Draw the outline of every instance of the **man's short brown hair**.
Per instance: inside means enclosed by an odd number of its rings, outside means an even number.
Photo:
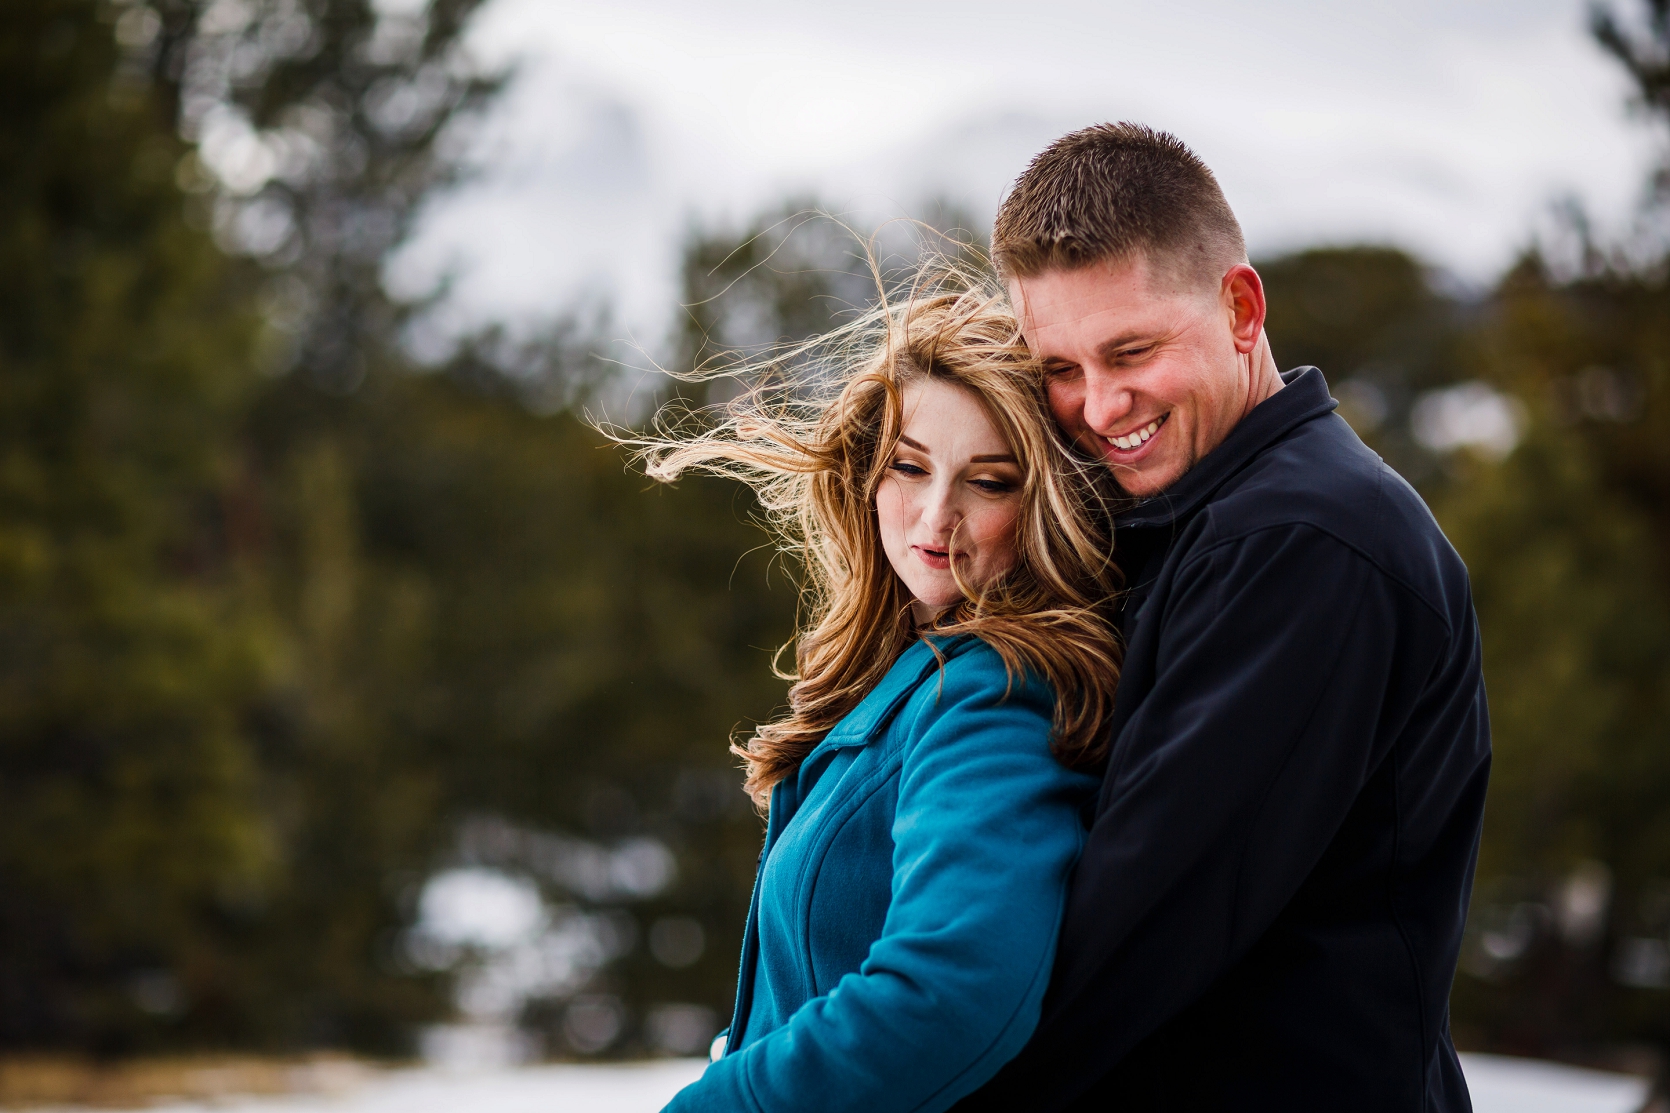
[[[993,232],[993,258],[1004,279],[1032,277],[1050,270],[1075,270],[1094,263],[1146,256],[1153,267],[1166,269],[1189,282],[1217,284],[1228,267],[1246,260],[1244,239],[1238,223],[1210,169],[1178,138],[1137,123],[1101,124],[1070,133],[1051,144],[1031,162],[1000,205]]]

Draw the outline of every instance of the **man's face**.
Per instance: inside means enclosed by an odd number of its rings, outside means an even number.
[[[1231,268],[1219,289],[1199,289],[1138,257],[1011,281],[1010,292],[1027,344],[1044,366],[1051,409],[1062,430],[1085,451],[1105,458],[1128,494],[1143,498],[1165,490],[1217,445],[1252,406],[1247,342],[1247,299],[1236,288],[1259,282],[1249,266]],[[1257,288],[1255,333],[1262,327],[1263,297]]]

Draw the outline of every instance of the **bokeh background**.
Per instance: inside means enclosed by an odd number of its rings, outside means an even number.
[[[795,569],[772,554],[745,492],[718,480],[652,486],[592,426],[600,417],[639,422],[673,392],[663,372],[826,329],[873,293],[852,228],[904,266],[927,227],[978,245],[1006,184],[1051,137],[1096,120],[1134,118],[1177,131],[1219,171],[1270,292],[1270,337],[1281,365],[1319,364],[1355,428],[1423,493],[1472,569],[1498,753],[1452,1025],[1463,1048],[1656,1070],[1670,1048],[1670,19],[1665,0],[1426,3],[963,4],[567,3],[509,0],[10,0],[0,27],[0,991],[0,1056],[340,1051],[383,1057],[589,1058],[700,1052],[726,1016],[760,831],[725,743],[783,700],[768,663],[794,621]]]

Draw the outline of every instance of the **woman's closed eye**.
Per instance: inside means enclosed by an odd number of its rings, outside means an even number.
[[[895,460],[888,466],[889,470],[899,474],[914,477],[928,475],[927,470],[919,465],[905,460]]]
[[[983,477],[969,480],[971,485],[984,492],[992,494],[1002,494],[1010,492],[1016,489],[1017,485],[1007,480],[997,478]]]

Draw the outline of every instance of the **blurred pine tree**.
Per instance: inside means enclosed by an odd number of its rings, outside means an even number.
[[[1529,419],[1518,448],[1504,460],[1458,459],[1434,497],[1435,510],[1471,569],[1484,642],[1496,754],[1469,936],[1453,1004],[1458,1034],[1472,1043],[1525,1054],[1582,1056],[1629,1041],[1651,1044],[1670,1064],[1670,449],[1670,290],[1664,244],[1649,233],[1665,199],[1650,200],[1638,236],[1612,247],[1595,244],[1581,221],[1571,230],[1576,249],[1558,263],[1534,250],[1504,277],[1469,332],[1467,373],[1519,399]],[[1599,43],[1624,63],[1655,126],[1670,126],[1665,80],[1670,25],[1664,0],[1647,0],[1640,25],[1595,8],[1592,25]]]
[[[1436,511],[1471,568],[1485,645],[1496,751],[1470,938],[1456,997],[1457,1025],[1479,1042],[1525,1053],[1555,1054],[1618,1040],[1644,1040],[1670,1047],[1670,605],[1669,461],[1663,449],[1670,425],[1670,299],[1661,273],[1613,272],[1559,281],[1533,256],[1504,279],[1479,339],[1476,373],[1524,401],[1530,422],[1519,447],[1504,461],[1467,460],[1435,501]]]
[[[0,123],[0,614],[0,1047],[70,1043],[111,1051],[143,1046],[186,1009],[196,971],[215,962],[214,921],[260,891],[274,863],[273,834],[259,805],[259,774],[243,718],[272,668],[274,634],[259,601],[248,597],[243,522],[249,483],[233,429],[254,388],[255,290],[202,232],[188,226],[174,174],[186,149],[143,80],[126,71],[104,9],[92,0],[25,0],[9,7],[7,35],[0,37],[0,82],[8,109]]]

